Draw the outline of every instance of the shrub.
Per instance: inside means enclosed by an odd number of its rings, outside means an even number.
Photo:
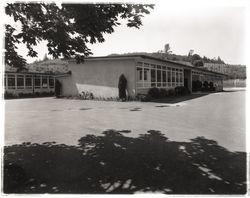
[[[148,95],[153,98],[157,98],[155,99],[160,98],[160,90],[158,88],[154,87],[155,88],[150,88],[148,91]]]
[[[160,98],[164,98],[168,96],[168,91],[166,89],[162,88],[160,89],[159,90]]]
[[[170,89],[166,92],[168,92],[168,96],[175,96],[176,94],[175,95],[175,90],[174,89]]]
[[[192,90],[195,91],[202,91],[202,82],[198,80],[194,81],[192,83]]]
[[[209,85],[209,90],[211,91],[215,91],[215,88],[213,82],[210,82]]]
[[[126,96],[127,98],[126,93],[127,84],[127,80],[124,75],[125,74],[121,74],[121,77],[120,75],[118,84],[119,94],[119,98],[124,101],[125,99],[126,101]]]
[[[81,92],[83,93],[79,94],[79,98],[85,100],[93,100],[94,98],[94,96],[92,92],[87,91],[83,91]]]
[[[177,96],[181,96],[189,94],[190,92],[186,87],[182,86],[179,86],[175,88],[175,95]]]
[[[208,91],[209,90],[208,87],[209,85],[207,81],[204,81],[203,85],[204,89],[204,91]]]
[[[4,99],[11,99],[19,97],[18,96],[12,93],[5,91],[4,95]]]
[[[137,94],[136,96],[136,100],[142,101],[143,102],[147,102],[151,100],[152,99],[149,94],[145,95],[146,94]]]

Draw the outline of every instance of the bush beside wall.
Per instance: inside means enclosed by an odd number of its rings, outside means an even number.
[[[10,99],[25,98],[43,97],[45,97],[54,96],[54,92],[50,91],[52,92],[43,92],[27,93],[17,93],[19,94],[12,93],[5,91],[4,95],[4,99]]]
[[[182,86],[180,86],[173,89],[167,89],[169,90],[161,88],[160,89],[158,88],[153,88],[149,89],[148,93],[147,95],[151,98],[155,99],[162,98],[178,96],[182,96],[185,95],[190,94],[190,91],[186,88]]]

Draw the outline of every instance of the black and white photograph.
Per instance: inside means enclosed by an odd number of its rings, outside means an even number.
[[[247,66],[249,62],[249,2],[244,0],[213,1],[203,0],[160,1],[5,1],[2,5],[2,24],[1,111],[1,131],[2,137],[1,152],[1,194],[5,196],[16,195],[128,195],[136,194],[169,195],[181,196],[188,195],[209,195],[249,196],[249,177],[247,137]]]

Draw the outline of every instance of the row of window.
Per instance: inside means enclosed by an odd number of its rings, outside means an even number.
[[[23,75],[19,75],[9,74],[4,76],[4,84],[6,89],[32,89],[33,87],[37,89],[44,88],[54,88],[55,81],[53,76],[41,76]]]
[[[184,73],[183,69],[175,68],[159,65],[150,64],[146,63],[138,62],[136,67],[137,73],[137,87],[143,88],[158,87],[170,87],[183,86],[184,77]]]

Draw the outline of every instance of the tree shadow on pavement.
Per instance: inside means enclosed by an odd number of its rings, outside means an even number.
[[[208,95],[208,93],[194,93],[192,94],[191,94],[183,96],[175,96],[169,97],[158,99],[154,99],[149,102],[162,103],[168,103],[172,104],[182,102],[189,100],[190,100],[202,97]],[[211,93],[209,93],[209,94],[213,94]]]
[[[188,142],[176,142],[168,140],[161,132],[152,130],[136,138],[123,136],[122,131],[111,130],[103,131],[104,136],[86,135],[79,140],[79,146],[70,146],[53,142],[49,142],[41,144],[24,143],[19,145],[13,145],[4,148],[4,193],[65,193],[104,194],[108,193],[117,194],[130,194],[140,192],[151,192],[171,194],[246,194],[246,153],[240,152],[231,152],[220,146],[215,141],[206,139],[203,137],[198,137]]]

